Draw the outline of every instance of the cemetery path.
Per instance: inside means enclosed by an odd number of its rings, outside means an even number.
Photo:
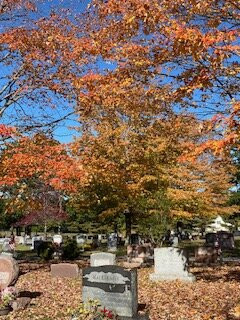
[[[154,283],[149,281],[149,274],[153,271],[149,269],[144,269],[138,270],[139,294],[139,304],[146,304],[149,310],[151,320],[226,320],[229,310],[240,301],[240,266],[228,266],[209,268],[195,268],[191,270],[197,277],[196,283],[185,283],[178,281],[166,282],[168,281]],[[80,279],[52,278],[49,271],[49,267],[43,267],[38,270],[31,270],[25,273],[20,276],[16,285],[20,291],[30,292],[32,298],[30,307],[24,310],[10,313],[8,316],[2,316],[1,320],[65,320],[69,319],[69,310],[77,307],[81,301],[81,295],[82,285]]]

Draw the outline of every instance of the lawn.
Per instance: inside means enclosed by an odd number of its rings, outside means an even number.
[[[138,276],[139,290],[138,295],[140,304],[145,304],[150,311],[150,320],[225,320],[230,309],[240,301],[240,266],[221,266],[213,268],[194,268],[191,270],[196,276],[198,280],[194,283],[183,283],[179,281],[151,283],[148,279],[151,269],[144,269],[138,270]],[[7,316],[0,317],[4,320],[56,320],[54,319],[63,320],[69,319],[69,313],[70,309],[74,309],[81,301],[81,279],[74,280],[63,278],[51,278],[49,270],[49,265],[43,264],[21,264],[21,270],[22,274],[19,278],[16,285],[20,291],[27,291],[33,297],[30,307],[24,311],[13,312]]]

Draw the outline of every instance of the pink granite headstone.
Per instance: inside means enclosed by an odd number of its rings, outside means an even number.
[[[58,264],[52,264],[51,267],[51,273],[52,277],[59,277],[78,278],[79,276],[79,268],[77,264],[65,263],[60,263]]]
[[[1,290],[15,283],[18,277],[19,271],[19,267],[17,261],[9,255],[0,255],[0,288]]]

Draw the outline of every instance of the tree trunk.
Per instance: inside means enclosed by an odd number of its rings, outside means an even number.
[[[44,235],[46,241],[47,238],[47,225],[45,222],[44,227]]]
[[[127,244],[130,244],[130,240],[131,234],[132,223],[131,212],[128,210],[126,210],[124,214],[125,214],[125,218],[126,230],[126,240]]]

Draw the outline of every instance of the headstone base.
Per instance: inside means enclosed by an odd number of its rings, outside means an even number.
[[[164,274],[159,274],[152,273],[149,277],[151,281],[169,281],[178,280],[188,282],[194,282],[196,279],[197,278],[193,275],[189,273],[189,275],[183,275],[179,276],[179,274],[177,275],[173,274],[169,274],[163,275]]]
[[[147,313],[143,314],[139,314],[133,317],[126,317],[118,316],[118,320],[149,320],[150,318],[149,319],[149,314]]]

